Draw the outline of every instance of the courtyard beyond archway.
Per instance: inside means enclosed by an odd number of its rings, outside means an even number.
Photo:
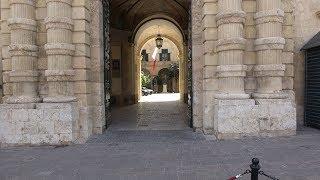
[[[180,97],[179,93],[162,93],[160,94],[155,94],[147,96],[143,96],[138,104],[122,107],[117,107],[112,110],[112,123],[108,130],[109,131],[140,130],[165,130],[169,131],[176,130],[185,130],[190,129],[187,124],[187,112],[186,104],[180,101]]]

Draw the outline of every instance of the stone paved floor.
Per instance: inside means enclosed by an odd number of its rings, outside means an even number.
[[[268,173],[275,175],[282,180],[320,180],[320,130],[305,128],[299,131],[297,136],[273,138],[250,138],[238,140],[218,141],[210,140],[201,134],[193,132],[187,128],[164,130],[155,125],[155,129],[143,129],[130,125],[123,129],[114,125],[105,134],[92,137],[86,144],[63,147],[45,147],[9,148],[0,150],[0,179],[23,179],[41,180],[45,179],[78,180],[86,179],[91,180],[99,179],[108,180],[145,180],[177,180],[208,180],[224,180],[247,169],[252,157],[261,158],[263,170]],[[138,112],[139,106],[132,106],[134,112]],[[153,109],[149,103],[144,109]],[[128,118],[138,119],[131,114]],[[178,114],[171,117],[180,119]],[[248,176],[241,179],[250,179]],[[140,111],[142,116],[144,111]]]
[[[187,108],[186,104],[178,102],[180,95],[176,93],[168,93],[166,94],[155,94],[147,96],[143,96],[139,104],[136,105],[118,108],[114,108],[112,111],[112,123],[109,129],[110,131],[129,130],[182,130],[189,129],[187,123]]]

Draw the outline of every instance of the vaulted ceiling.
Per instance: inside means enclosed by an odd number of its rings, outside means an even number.
[[[132,31],[143,21],[148,18],[153,17],[153,19],[159,17],[163,18],[164,17],[168,17],[172,19],[178,23],[182,29],[186,30],[188,25],[188,12],[189,4],[190,0],[111,0],[111,23],[112,27],[119,29]]]

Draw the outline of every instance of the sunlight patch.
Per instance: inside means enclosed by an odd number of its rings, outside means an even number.
[[[162,102],[179,101],[180,99],[180,94],[178,93],[162,93],[158,94],[154,94],[147,96],[142,96],[139,102]]]

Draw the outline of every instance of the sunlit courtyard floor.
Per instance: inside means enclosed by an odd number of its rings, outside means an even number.
[[[133,105],[124,107],[114,108],[112,111],[112,123],[109,129],[110,131],[125,130],[182,130],[189,129],[187,122],[187,108],[186,104],[180,101],[180,94],[176,93],[162,93],[160,94],[155,94],[147,96],[143,96],[138,104]]]

